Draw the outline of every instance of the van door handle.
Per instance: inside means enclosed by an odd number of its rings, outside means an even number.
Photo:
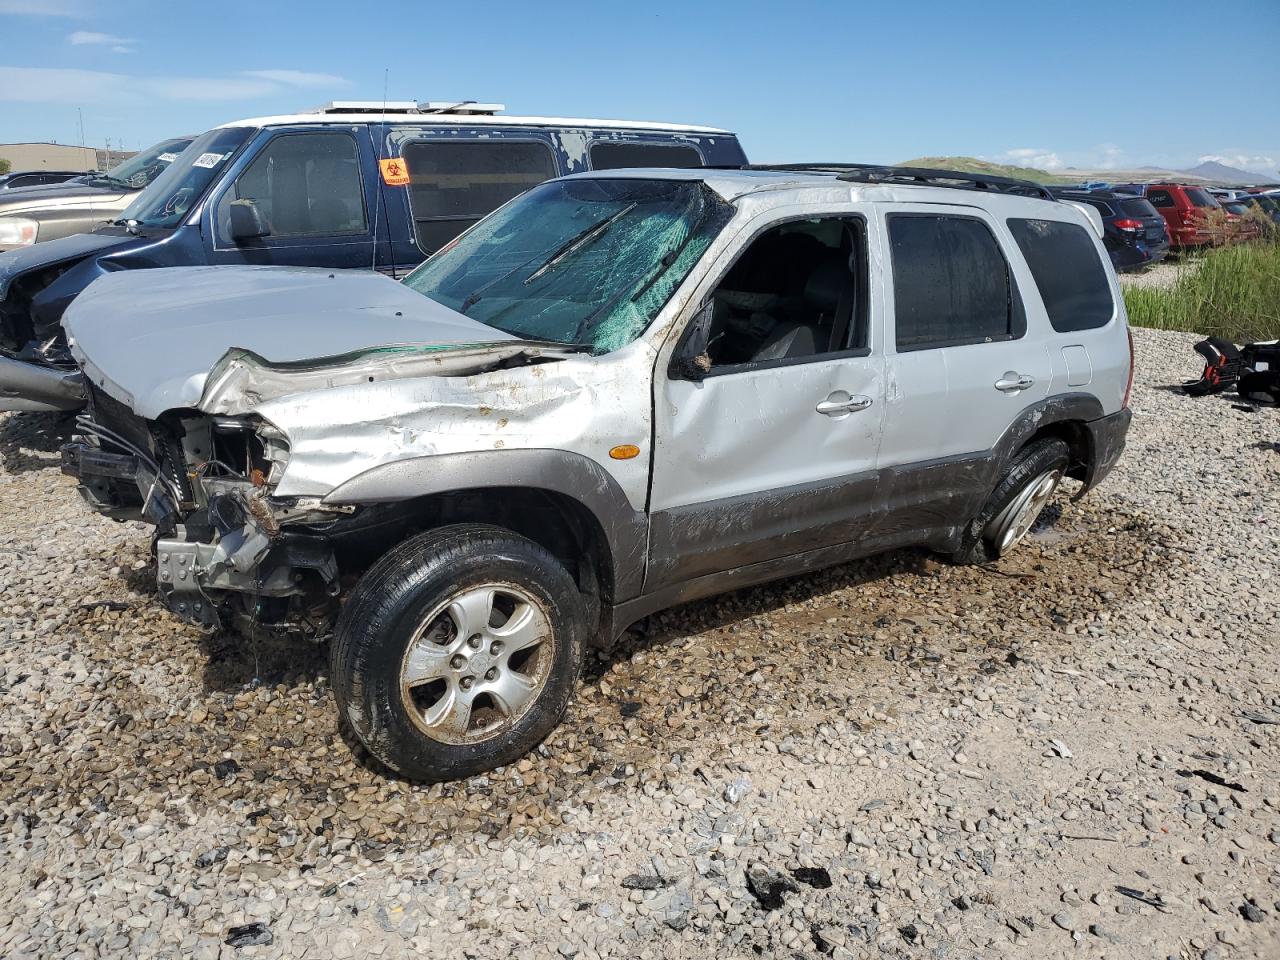
[[[872,398],[864,395],[849,395],[837,390],[815,406],[816,412],[834,418],[839,418],[854,412],[869,408],[873,403]]]
[[[1005,373],[1003,377],[994,383],[995,389],[1007,393],[1015,393],[1029,388],[1034,385],[1035,381],[1034,377],[1010,371]]]

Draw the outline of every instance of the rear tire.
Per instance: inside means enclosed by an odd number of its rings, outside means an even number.
[[[961,548],[952,555],[953,561],[963,564],[980,564],[996,560],[1018,543],[1031,527],[1051,498],[1069,465],[1070,453],[1065,441],[1054,438],[1044,438],[1030,444],[1021,450],[1006,470],[982,509],[966,527]]]
[[[337,709],[372,756],[410,780],[435,781],[468,777],[518,759],[538,745],[559,722],[576,685],[583,655],[586,617],[582,597],[567,570],[542,546],[500,527],[460,523],[426,532],[395,547],[362,576],[340,614],[331,653],[331,674]]]

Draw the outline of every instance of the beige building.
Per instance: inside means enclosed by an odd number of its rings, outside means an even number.
[[[10,161],[11,172],[48,170],[53,171],[93,171],[98,169],[98,152],[94,148],[48,143],[0,143],[0,158]]]

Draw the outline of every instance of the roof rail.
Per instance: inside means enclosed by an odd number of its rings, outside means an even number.
[[[885,183],[920,185],[991,191],[1051,200],[1056,199],[1046,186],[1032,181],[960,171],[855,163],[789,163],[768,165],[747,165],[742,169],[834,173],[839,180],[874,184]]]

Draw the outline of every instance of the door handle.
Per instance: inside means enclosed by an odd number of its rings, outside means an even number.
[[[872,398],[863,395],[841,396],[841,392],[836,392],[814,406],[817,413],[832,417],[842,417],[850,413],[865,409],[871,406],[873,402]]]
[[[1029,388],[1034,385],[1035,381],[1034,377],[1010,371],[1005,373],[1003,377],[997,380],[994,384],[995,389],[1007,393],[1015,393]]]

